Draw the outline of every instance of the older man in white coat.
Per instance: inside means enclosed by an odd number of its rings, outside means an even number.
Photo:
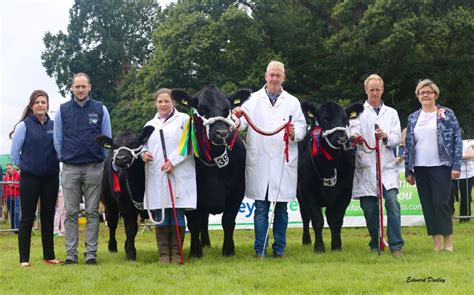
[[[239,108],[234,109],[234,113],[239,117],[243,109],[255,123],[259,127],[265,130],[273,130],[285,123],[292,115],[292,121],[290,125],[289,162],[285,160],[285,143],[283,139],[284,131],[272,136],[262,136],[249,127],[246,141],[247,145],[245,181],[246,185],[246,196],[255,200],[255,213],[254,217],[255,237],[254,248],[258,258],[266,255],[265,239],[268,227],[268,215],[271,202],[275,202],[273,232],[275,241],[272,246],[274,257],[282,257],[286,244],[286,232],[288,223],[287,202],[296,198],[298,151],[297,142],[303,139],[306,129],[306,122],[298,99],[284,90],[281,85],[285,79],[285,72],[284,65],[277,61],[271,61],[268,65],[265,75],[266,85],[260,90],[252,94],[250,98]],[[247,127],[248,122],[242,118],[242,128]]]
[[[403,255],[402,249],[404,242],[401,233],[401,224],[400,205],[397,199],[399,184],[399,174],[393,148],[400,144],[401,134],[400,123],[397,111],[385,105],[381,99],[384,89],[384,83],[380,76],[373,74],[365,80],[364,85],[367,99],[364,105],[365,111],[356,119],[351,120],[350,127],[352,135],[361,135],[370,146],[375,146],[375,137],[381,140],[380,151],[384,201],[387,214],[388,244],[393,256],[398,257]],[[378,250],[379,212],[377,198],[376,154],[367,150],[364,145],[360,143],[357,147],[356,156],[356,162],[352,197],[359,200],[362,207],[371,239],[369,245],[372,252]]]

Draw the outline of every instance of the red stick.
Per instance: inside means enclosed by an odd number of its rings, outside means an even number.
[[[178,240],[178,245],[180,249],[180,252],[181,264],[184,264],[184,258],[179,229],[176,210],[175,205],[174,197],[172,187],[171,181],[169,173],[167,173],[168,187],[169,187],[170,195],[172,206],[175,224],[175,229],[177,234]],[[164,157],[165,163],[168,161],[167,156],[164,138],[163,130],[161,128],[160,130],[160,138],[161,140]]]
[[[378,246],[379,252],[384,251],[385,247],[384,235],[383,218],[383,191],[382,174],[381,169],[380,150],[379,139],[375,138],[376,139],[376,143],[375,147],[369,146],[366,140],[362,138],[364,145],[370,150],[375,150],[376,154],[376,166],[377,182],[377,186],[379,206],[379,248]]]
[[[376,147],[375,145],[376,158],[377,180],[379,203],[379,226],[380,232],[379,247],[380,251],[384,251],[385,247],[384,236],[383,215],[383,187],[382,178],[381,167],[380,152],[380,148],[379,139],[376,138]]]

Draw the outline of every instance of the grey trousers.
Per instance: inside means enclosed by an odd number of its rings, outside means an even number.
[[[74,261],[78,260],[79,231],[78,222],[78,218],[82,196],[84,196],[85,208],[86,216],[87,220],[85,236],[85,245],[86,251],[84,255],[86,260],[96,257],[98,245],[98,235],[100,216],[98,211],[101,191],[101,179],[103,167],[103,162],[81,165],[63,164],[62,178],[62,183],[65,207],[66,211],[65,224],[65,240],[66,258]]]

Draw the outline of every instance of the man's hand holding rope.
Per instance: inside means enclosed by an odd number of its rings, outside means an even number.
[[[288,129],[290,138],[293,142],[295,139],[295,128],[293,122],[291,122],[290,120]],[[239,118],[243,115],[244,109],[243,111],[241,107],[236,107],[232,110],[232,114]],[[236,124],[236,125],[237,130],[240,126],[240,121],[237,121]]]

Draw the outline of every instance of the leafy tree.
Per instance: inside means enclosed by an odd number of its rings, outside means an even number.
[[[255,53],[259,51],[260,46],[258,37],[253,29],[252,20],[246,12],[235,5],[229,5],[226,9],[214,10],[210,9],[211,13],[206,12],[201,6],[191,1],[169,7],[163,13],[163,22],[157,28],[154,35],[154,54],[142,68],[137,68],[131,72],[120,90],[120,98],[126,100],[146,100],[150,102],[151,112],[155,111],[152,94],[160,87],[181,88],[194,92],[209,84],[214,84],[226,91],[232,92],[241,87],[247,87],[252,76],[249,71],[254,63],[260,62]],[[138,118],[133,117],[133,112],[134,101],[130,104],[121,104],[112,112],[112,116],[115,120],[114,127],[119,129],[130,128],[129,122],[136,119],[140,121],[141,126],[152,117],[143,115]],[[259,79],[263,77],[263,67],[259,66]],[[252,81],[255,86],[262,83]]]
[[[158,20],[160,8],[156,1],[150,0],[133,1],[107,0],[98,1],[92,0],[76,0],[70,11],[70,22],[66,33],[60,32],[55,35],[49,32],[45,34],[43,40],[47,49],[42,53],[43,65],[46,69],[48,75],[54,77],[61,93],[65,95],[69,89],[72,75],[78,72],[86,72],[91,78],[91,83],[93,84],[92,95],[112,108],[117,100],[117,90],[131,68],[141,66],[154,50],[150,39]]]
[[[474,91],[472,82],[474,61],[473,41],[474,17],[472,1],[431,1],[419,0],[407,1],[380,0],[376,1],[341,1],[333,10],[333,24],[330,28],[335,31],[328,41],[328,47],[337,52],[338,56],[333,62],[339,70],[336,75],[331,75],[335,81],[343,81],[348,96],[351,92],[363,98],[362,80],[374,71],[385,79],[385,88],[384,101],[398,110],[401,118],[402,125],[405,125],[408,114],[420,107],[413,91],[419,79],[430,78],[441,88],[440,103],[454,109],[462,125],[474,136],[472,115],[464,112],[466,104],[473,108],[469,98]],[[350,99],[358,99],[355,95]],[[362,7],[363,13],[358,13]]]
[[[163,10],[153,36],[154,53],[142,66],[134,66],[120,88],[119,99],[124,101],[112,115],[120,128],[128,126],[134,120],[139,120],[138,129],[155,112],[152,94],[159,87],[184,88],[191,92],[199,90],[202,86],[212,83],[229,92],[241,87],[256,89],[261,88],[266,64],[273,58],[285,62],[287,79],[283,87],[302,99],[319,103],[329,100],[345,102],[366,100],[362,82],[370,74],[378,72],[385,80],[384,102],[396,108],[404,126],[408,114],[419,107],[414,91],[417,81],[423,78],[432,78],[441,88],[440,103],[453,108],[469,136],[474,136],[473,101],[474,58],[473,45],[474,14],[472,1],[468,0],[316,0],[238,0],[234,1],[200,0],[184,0]],[[137,104],[150,110],[136,112],[132,110]],[[146,105],[133,101],[147,100]]]

